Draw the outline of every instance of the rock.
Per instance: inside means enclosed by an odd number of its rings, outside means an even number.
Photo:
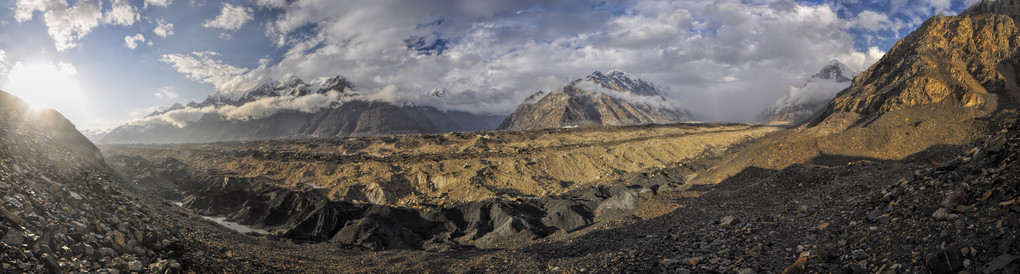
[[[15,226],[21,226],[23,221],[22,218],[7,209],[1,205],[0,206],[0,213],[2,213],[2,216]]]
[[[122,249],[126,247],[126,241],[124,235],[119,231],[115,230],[112,234],[112,238],[114,243],[117,247]]]
[[[130,271],[139,272],[143,270],[143,265],[141,261],[137,260],[134,260],[128,263],[128,267]]]
[[[949,216],[948,210],[947,210],[944,208],[940,208],[934,212],[931,216],[936,219],[941,220],[947,219]]]
[[[867,213],[866,217],[869,221],[874,222],[878,221],[881,217],[883,214],[884,213],[880,210],[872,210]]]
[[[165,260],[160,260],[154,263],[150,264],[148,269],[151,273],[170,274],[174,274],[181,273],[181,265],[176,261],[172,259],[163,259]]]
[[[740,269],[738,273],[741,274],[755,274],[757,273],[754,269],[750,268],[742,268],[744,269]]]
[[[808,257],[803,255],[810,252],[804,252],[793,264],[785,268],[782,273],[785,274],[799,274],[806,273],[804,267],[807,262]]]
[[[845,274],[864,274],[868,273],[864,268],[857,264],[847,264],[841,268],[834,272],[834,273]]]
[[[852,258],[856,260],[862,260],[866,259],[870,257],[871,256],[864,251],[865,250],[859,249],[855,249],[857,250],[853,250],[851,254]]]
[[[957,189],[948,195],[941,203],[942,207],[947,208],[954,208],[962,203],[966,201],[967,195],[965,189]]]
[[[727,227],[739,223],[739,219],[733,216],[726,216],[721,219],[720,226],[725,227]]]
[[[973,212],[976,209],[972,206],[961,205],[957,205],[955,209],[956,212],[965,213]]]
[[[950,248],[929,255],[926,260],[926,265],[929,271],[929,272],[937,274],[944,273],[953,273],[964,268],[963,262],[964,260],[959,248],[950,247]]]
[[[45,268],[51,273],[61,273],[63,272],[58,262],[55,257],[49,254],[43,254],[41,257],[42,260]]]
[[[19,246],[24,243],[25,239],[21,232],[13,230],[10,230],[5,234],[3,238],[3,242],[9,245],[14,246]]]
[[[1008,254],[1003,254],[996,257],[981,270],[985,273],[992,273],[1001,270],[1007,266],[1015,260],[1016,260],[1016,256]]]
[[[110,257],[112,258],[117,256],[115,251],[113,249],[105,247],[103,247],[99,249],[99,252],[100,256],[105,257]]]

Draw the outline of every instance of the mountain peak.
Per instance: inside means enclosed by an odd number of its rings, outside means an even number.
[[[613,69],[606,73],[597,70],[587,77],[586,80],[593,82],[605,88],[623,93],[629,93],[642,96],[661,96],[659,90],[651,83],[638,78],[628,73],[621,70]]]
[[[1020,0],[982,0],[964,11],[959,15],[969,15],[991,13],[998,13],[1020,18]]]
[[[319,93],[324,93],[330,90],[334,90],[341,93],[347,93],[347,90],[356,90],[354,84],[352,83],[342,75],[339,75],[332,77],[323,82]]]
[[[433,96],[435,97],[442,98],[446,96],[448,92],[447,91],[447,90],[443,88],[437,87],[430,91],[425,93],[427,95]]]
[[[841,62],[835,59],[828,62],[819,72],[812,76],[814,78],[829,80],[834,80],[840,83],[846,83],[852,81],[853,79],[858,73]]]

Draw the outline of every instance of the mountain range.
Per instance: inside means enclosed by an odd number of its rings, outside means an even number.
[[[295,76],[283,81],[267,81],[244,93],[232,95],[218,93],[211,95],[201,102],[192,102],[186,105],[174,104],[165,110],[153,112],[139,122],[128,123],[117,127],[98,139],[98,143],[186,143],[240,140],[315,138],[449,132],[454,131],[470,131],[494,128],[502,116],[482,115],[457,111],[443,111],[431,106],[397,105],[392,103],[365,99],[357,90],[352,83],[342,76],[336,76],[324,81],[319,89],[313,90],[311,86]]]

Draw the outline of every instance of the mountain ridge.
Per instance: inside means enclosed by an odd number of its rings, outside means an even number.
[[[675,109],[665,98],[657,87],[651,83],[619,70],[612,70],[607,73],[596,71],[582,79],[574,80],[557,92],[540,91],[526,98],[500,125],[497,129],[510,130],[520,130],[595,125],[616,125],[679,122],[689,120],[690,114],[685,111]]]

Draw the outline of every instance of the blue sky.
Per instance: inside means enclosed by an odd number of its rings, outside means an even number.
[[[262,81],[296,76],[316,85],[323,78],[338,75],[348,76],[369,99],[431,105],[446,109],[499,114],[507,114],[527,96],[539,90],[553,90],[597,70],[622,69],[659,85],[675,103],[711,119],[741,121],[759,112],[784,93],[786,86],[814,72],[831,59],[838,59],[855,69],[863,69],[879,59],[895,42],[933,14],[957,14],[975,1],[921,0],[871,1],[867,0],[786,2],[767,0],[729,1],[557,1],[435,0],[405,1],[265,0],[221,1],[177,0],[0,0],[0,88],[41,107],[55,107],[82,129],[102,129],[139,118],[159,108],[178,102],[200,101],[211,94],[230,97]],[[447,89],[449,95],[441,100],[423,94],[435,88]]]

